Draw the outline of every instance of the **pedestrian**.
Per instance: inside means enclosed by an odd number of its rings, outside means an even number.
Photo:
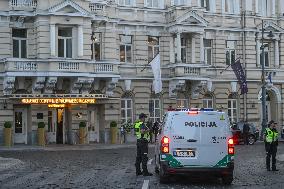
[[[276,169],[276,157],[278,142],[278,132],[276,128],[277,124],[277,123],[272,120],[271,120],[268,125],[268,128],[266,128],[264,135],[265,148],[266,152],[266,165],[267,171],[273,170],[271,171],[278,171],[278,169]],[[272,155],[272,169],[270,169],[270,161]]]
[[[249,133],[250,129],[249,125],[247,121],[245,121],[243,128],[243,134],[244,144],[248,145],[249,143],[249,138],[248,140],[249,136]]]
[[[145,119],[147,118],[147,115],[143,113],[142,112],[139,116],[139,120],[137,121],[136,122],[134,127],[135,129],[135,134],[137,138],[137,153],[135,165],[136,169],[136,175],[150,176],[154,175],[153,174],[148,172],[147,166],[148,158],[148,145],[150,138],[150,133],[149,135],[150,130],[145,123]],[[141,170],[140,164],[142,163],[142,165],[143,173]]]
[[[124,125],[121,125],[120,130],[120,143],[122,143],[120,144],[125,143],[125,130]]]

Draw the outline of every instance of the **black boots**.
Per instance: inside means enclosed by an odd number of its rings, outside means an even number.
[[[154,174],[147,172],[142,174],[144,175],[142,176],[152,176]]]

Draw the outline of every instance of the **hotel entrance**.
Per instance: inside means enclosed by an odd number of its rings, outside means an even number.
[[[48,111],[48,124],[47,139],[48,143],[50,143],[63,144],[65,140],[64,137],[65,130],[64,129],[64,123],[65,125],[64,117],[65,119],[64,112],[65,114],[64,108],[49,108]]]

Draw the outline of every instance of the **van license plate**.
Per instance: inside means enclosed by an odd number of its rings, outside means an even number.
[[[181,157],[195,157],[195,151],[189,150],[191,151],[174,151],[173,154],[174,156]]]

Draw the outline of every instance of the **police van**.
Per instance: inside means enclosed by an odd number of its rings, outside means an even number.
[[[227,115],[223,112],[215,111],[212,109],[182,109],[184,110],[170,111],[165,114],[160,134],[159,135],[155,150],[155,170],[159,175],[161,183],[167,182],[172,175],[187,174],[195,175],[201,173],[200,175],[205,175],[202,173],[209,173],[222,179],[224,184],[231,184],[233,180],[234,158],[234,143]]]

